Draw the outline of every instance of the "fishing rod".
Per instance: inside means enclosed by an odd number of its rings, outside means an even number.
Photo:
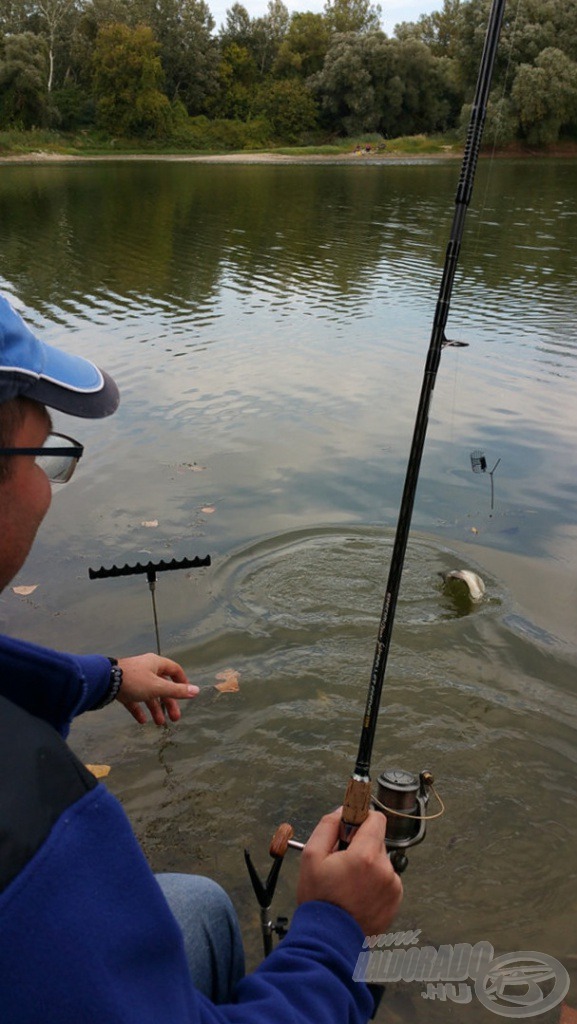
[[[445,333],[467,210],[471,199],[506,0],[492,0],[455,200],[455,208],[434,317],[398,519],[367,696],[356,762],[345,792],[340,830],[339,848],[346,849],[358,828],[368,816],[371,803],[388,815],[386,845],[396,871],[401,874],[408,862],[404,850],[424,840],[427,820],[439,815],[426,816],[430,790],[434,792],[432,775],[427,769],[417,774],[399,769],[385,771],[378,778],[377,796],[372,796],[370,767],[380,703],[407,546],[429,416],[429,411],[442,351],[447,346],[458,347],[467,343],[448,340]],[[273,934],[284,935],[286,931],[285,918],[279,918],[276,923],[269,919],[270,906],[282,861],[289,847],[302,849],[304,844],[293,841],[291,825],[281,825],[273,837],[269,852],[274,861],[266,882],[261,882],[245,849],[245,857],[255,893],[260,906],[265,955],[270,951]]]
[[[346,847],[357,829],[367,817],[371,801],[370,766],[380,703],[416,492],[429,417],[429,411],[442,351],[447,346],[458,346],[464,343],[448,341],[445,332],[467,209],[471,198],[506,0],[493,0],[489,17],[455,202],[455,208],[435,312],[401,503],[368,691],[356,763],[345,793],[340,833],[340,847]],[[406,858],[391,855],[397,870],[406,867]],[[390,795],[396,800],[395,780],[391,779]],[[389,780],[385,779],[385,792]]]

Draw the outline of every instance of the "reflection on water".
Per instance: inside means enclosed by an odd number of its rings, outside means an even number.
[[[453,163],[409,166],[207,166],[161,163],[1,168],[0,216],[5,227],[1,273],[5,290],[14,295],[46,337],[99,360],[117,377],[124,398],[111,422],[77,424],[88,449],[74,481],[56,497],[44,531],[18,582],[39,584],[31,598],[5,594],[0,604],[3,629],[64,648],[127,654],[154,644],[150,598],[144,577],[88,582],[87,567],[211,553],[212,568],[163,575],[156,590],[163,649],[182,660],[193,681],[209,686],[226,666],[241,672],[240,692],[186,707],[181,724],[162,735],[134,728],[119,707],[79,724],[74,739],[87,760],[111,762],[110,787],[122,798],[155,867],[200,868],[218,877],[235,894],[252,958],[258,956],[257,914],[241,860],[247,842],[264,872],[269,835],[286,818],[304,838],[323,810],[339,802],[354,761],[409,444],[459,169]],[[577,704],[575,696],[575,353],[577,179],[571,162],[540,161],[533,164],[482,162],[465,238],[448,333],[471,346],[445,352],[436,388],[375,751],[375,767],[433,768],[448,810],[412,855],[401,927],[420,927],[431,944],[488,939],[499,953],[531,948],[559,956],[570,969],[577,897],[573,866]],[[461,1019],[400,985],[378,1012],[383,1022]],[[441,573],[464,565],[481,574],[488,588],[483,603],[473,606],[442,585]],[[297,860],[290,861],[280,886],[278,912],[290,911]],[[471,452],[481,449],[496,471],[493,509],[488,475],[472,473]],[[467,1021],[487,1020],[488,1011],[470,1005]]]

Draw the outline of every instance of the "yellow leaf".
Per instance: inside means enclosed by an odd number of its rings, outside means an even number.
[[[214,684],[215,688],[221,692],[239,692],[239,680],[240,674],[238,671],[228,668],[216,674],[216,679],[221,681]]]
[[[31,585],[29,586],[16,586],[12,588],[14,593],[23,596],[27,596],[31,594],[36,590],[38,585]]]
[[[156,520],[145,521],[141,522],[141,526],[150,528],[154,527],[158,527],[159,523],[158,520],[154,519]]]
[[[214,506],[205,506],[200,510],[205,514],[211,514],[215,512],[216,510]]]
[[[86,764],[86,768],[97,778],[102,778],[107,776],[111,770],[111,767],[107,765],[90,764]]]

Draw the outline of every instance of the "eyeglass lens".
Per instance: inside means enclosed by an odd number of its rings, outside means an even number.
[[[75,456],[43,454],[36,457],[36,463],[44,472],[50,481],[56,483],[65,483],[69,481],[75,470],[78,460]],[[45,441],[45,447],[55,447],[61,445],[63,441],[70,441],[70,439],[61,434],[50,434]]]

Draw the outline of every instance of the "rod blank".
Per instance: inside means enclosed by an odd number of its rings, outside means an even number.
[[[367,697],[356,764],[346,794],[341,831],[341,843],[347,844],[359,821],[355,808],[366,803],[366,790],[370,785],[370,764],[380,701],[410,527],[429,416],[429,410],[442,351],[447,343],[445,333],[457,263],[460,251],[466,213],[471,197],[505,4],[505,0],[493,0],[483,49],[462,165],[455,200],[455,209],[435,312],[400,509]],[[349,801],[351,814],[347,813],[347,798],[352,788],[355,799]]]

